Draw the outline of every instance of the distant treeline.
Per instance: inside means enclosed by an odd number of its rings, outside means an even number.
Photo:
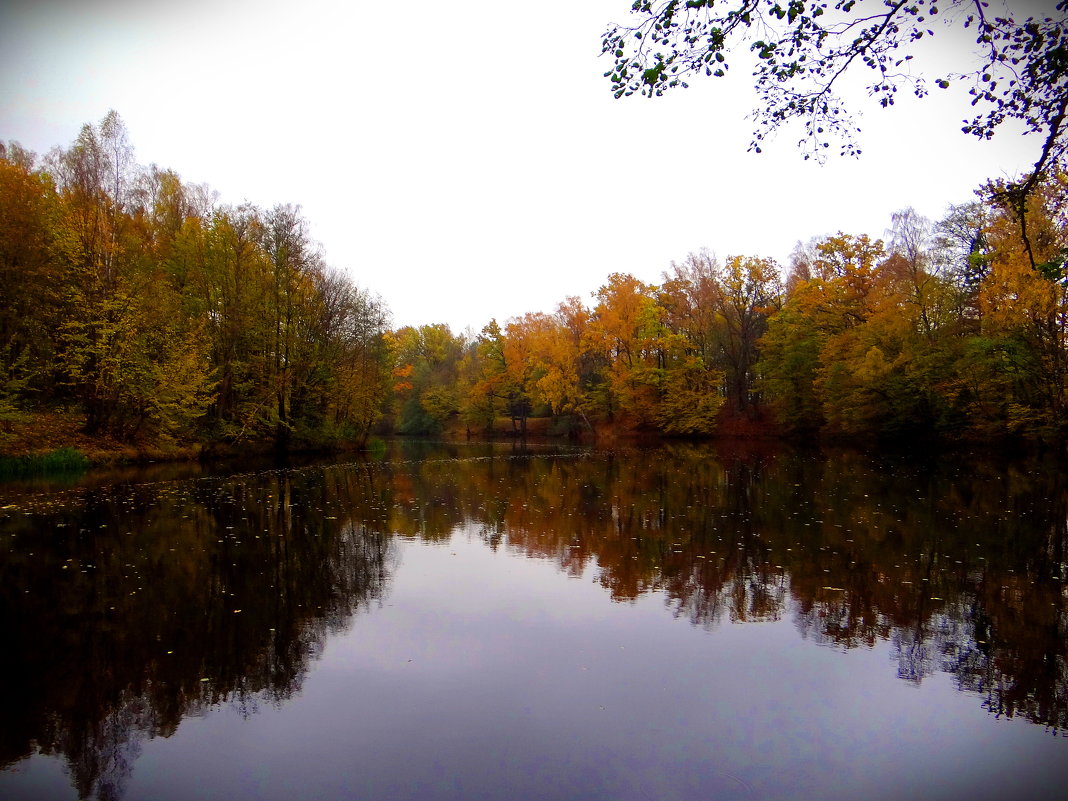
[[[476,430],[505,413],[522,429],[527,417],[551,415],[557,431],[612,428],[680,435],[709,435],[721,431],[769,430],[795,435],[986,440],[1015,437],[1062,441],[1068,431],[1065,402],[1068,289],[1064,267],[1068,235],[1068,176],[1060,175],[1039,185],[1026,208],[1026,242],[1018,212],[997,202],[1002,188],[993,183],[976,192],[979,200],[950,208],[944,219],[934,224],[908,209],[894,215],[888,241],[841,233],[798,245],[785,271],[770,259],[734,256],[721,261],[703,252],[673,266],[659,286],[614,273],[595,294],[592,308],[570,297],[552,314],[528,314],[501,326],[492,321],[472,343],[438,325],[391,333],[398,426],[405,431],[430,431],[457,417]]]
[[[530,313],[501,325],[492,320],[477,337],[455,334],[442,324],[390,330],[383,302],[324,263],[296,207],[219,206],[209,188],[183,183],[173,171],[136,165],[122,122],[113,111],[100,124],[84,126],[75,143],[39,159],[13,143],[0,152],[0,436],[31,409],[79,409],[88,431],[133,441],[274,442],[282,447],[364,441],[372,430],[419,434],[449,431],[487,432],[508,419],[519,434],[537,417],[542,432],[562,434],[607,430],[704,437],[745,420],[786,434],[984,439],[1013,436],[1062,441],[1065,437],[1068,217],[1065,174],[1048,178],[1031,194],[1024,221],[993,182],[934,224],[909,209],[894,215],[888,241],[841,233],[798,246],[785,269],[769,258],[692,254],[655,285],[615,273],[594,294],[594,306],[568,297],[553,314]]]

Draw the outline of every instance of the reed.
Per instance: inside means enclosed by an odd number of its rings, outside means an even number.
[[[0,478],[10,478],[23,476],[83,471],[90,466],[90,460],[80,451],[71,447],[62,447],[46,453],[12,457],[0,457]]]

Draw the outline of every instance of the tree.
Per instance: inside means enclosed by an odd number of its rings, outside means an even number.
[[[725,333],[723,348],[728,392],[738,412],[750,409],[755,382],[755,366],[758,358],[757,341],[766,329],[767,316],[777,304],[781,295],[778,265],[771,259],[734,256],[728,259],[722,271],[715,298],[716,308],[723,322]]]
[[[963,132],[988,140],[1007,119],[1022,123],[1027,133],[1038,135],[1042,143],[1030,175],[1003,187],[1004,196],[1018,212],[1021,236],[1033,266],[1026,220],[1026,199],[1046,174],[1065,167],[1068,148],[1068,0],[1058,0],[1055,12],[1037,17],[1026,15],[1022,0],[1007,3],[997,12],[982,0],[812,0],[736,0],[722,5],[714,0],[634,0],[631,24],[608,26],[601,49],[615,60],[607,73],[616,97],[635,94],[658,97],[674,87],[685,87],[690,75],[724,76],[743,41],[757,58],[754,74],[758,104],[753,116],[757,124],[749,149],[759,152],[763,142],[787,123],[799,121],[805,130],[799,143],[806,157],[821,157],[834,139],[840,140],[842,154],[859,155],[856,123],[839,91],[845,76],[868,68],[867,93],[883,107],[892,106],[899,90],[905,88],[922,98],[932,85],[945,89],[956,83],[967,87],[977,114],[963,126]],[[937,73],[929,81],[912,65],[917,41],[943,34],[950,28],[964,28],[974,35],[977,48],[971,60],[953,72]]]
[[[463,356],[466,342],[462,336],[454,335],[447,324],[435,324],[416,327],[406,326],[385,336],[392,367],[395,429],[404,434],[425,434],[440,431],[450,418],[460,412],[459,399],[456,395],[460,363]]]
[[[821,319],[833,304],[821,281],[801,281],[783,307],[769,320],[767,329],[760,341],[762,379],[760,385],[763,395],[778,419],[790,431],[811,433],[819,429],[824,422],[821,396],[815,387],[822,352],[828,337],[827,327]]]
[[[933,228],[929,220],[919,215],[910,207],[893,214],[893,234],[890,246],[893,256],[892,264],[898,268],[902,287],[919,316],[919,323],[923,334],[929,341],[933,341],[936,330],[949,322],[954,306],[952,287],[940,273],[941,264],[934,258]]]
[[[287,447],[295,413],[293,396],[309,379],[310,357],[303,346],[309,342],[302,329],[308,323],[306,310],[310,307],[314,287],[311,276],[320,268],[318,254],[314,252],[299,208],[289,205],[279,205],[264,215],[260,246],[268,258],[269,286],[265,299],[265,319],[269,325],[269,368],[275,399],[275,444],[283,450]]]
[[[778,305],[781,293],[778,265],[772,260],[753,257],[730,256],[723,265],[708,253],[690,254],[682,265],[674,264],[660,291],[659,300],[665,311],[665,324],[674,332],[684,337],[692,354],[698,356],[707,366],[722,369],[726,383],[726,395],[734,412],[745,413],[753,411],[757,341],[764,331],[768,314]]]
[[[97,126],[89,124],[83,126],[73,146],[67,150],[55,149],[48,155],[48,165],[66,204],[68,238],[65,255],[75,269],[83,270],[85,280],[97,283],[105,293],[109,291],[122,266],[120,262],[126,254],[124,231],[130,221],[126,211],[136,166],[124,125],[116,112],[111,110]]]
[[[389,354],[385,337],[389,313],[380,299],[361,289],[340,272],[325,270],[314,273],[314,290],[308,323],[310,356],[306,379],[301,388],[309,401],[317,399],[318,423],[322,435],[365,443],[372,427],[380,417],[389,386]]]
[[[269,290],[269,261],[259,244],[263,235],[262,211],[248,204],[234,208],[217,209],[205,233],[203,280],[201,290],[208,312],[213,349],[213,361],[219,376],[218,391],[213,410],[218,435],[237,441],[270,428],[276,399],[265,379],[268,373],[268,322],[262,313]]]
[[[990,270],[981,287],[980,303],[983,313],[983,336],[1001,355],[998,360],[1012,376],[1010,390],[1001,397],[1009,428],[1045,430],[1063,434],[1068,383],[1068,285],[1063,266],[1068,254],[1068,204],[1065,199],[1068,176],[1062,174],[1038,187],[1030,199],[1029,215],[1032,220],[1032,252],[1028,253],[1013,229],[1014,209],[1004,208],[992,218],[986,233],[992,249]],[[1032,257],[1039,260],[1044,269],[1034,270]]]
[[[67,287],[71,314],[58,326],[57,341],[65,382],[81,402],[86,414],[86,429],[91,432],[105,432],[128,440],[146,433],[165,438],[189,436],[194,422],[206,412],[214,386],[208,357],[210,344],[202,321],[181,314],[181,297],[158,268],[140,272],[128,270],[110,278],[108,291],[102,292],[97,285]]]
[[[989,271],[990,256],[986,233],[989,211],[986,205],[978,201],[951,206],[944,217],[935,227],[935,249],[940,268],[951,281],[956,293],[955,310],[961,328],[974,332],[978,331],[981,319],[978,297],[981,283]]]
[[[609,420],[621,414],[627,427],[646,426],[653,421],[657,392],[656,369],[664,367],[661,337],[665,332],[661,320],[663,309],[657,305],[654,286],[649,285],[628,274],[613,273],[594,295],[598,301],[586,333],[586,346],[606,363],[605,393],[601,410]]]
[[[528,313],[508,322],[505,330],[504,353],[509,382],[513,389],[513,398],[509,410],[514,426],[518,420],[521,435],[525,435],[527,417],[533,414],[536,406],[551,406],[558,393],[544,394],[540,390],[541,381],[548,376],[558,322],[552,316],[542,313]]]
[[[668,349],[672,356],[669,367],[658,370],[658,399],[652,415],[654,421],[661,430],[669,434],[694,435],[707,435],[715,432],[719,410],[724,402],[723,396],[718,390],[723,381],[723,373],[708,369],[701,358],[685,353],[684,339],[673,338],[675,347]]]
[[[825,425],[851,434],[877,416],[870,403],[875,384],[888,376],[891,359],[900,351],[900,326],[911,326],[911,319],[902,312],[903,299],[895,291],[895,273],[885,268],[883,242],[840,233],[817,241],[794,264],[798,275],[787,303],[769,322],[761,343],[763,388],[781,422],[794,431],[811,431]]]
[[[185,184],[172,170],[138,166],[119,114],[110,111],[99,124],[86,124],[69,148],[54,148],[43,162],[16,143],[0,144],[0,436],[32,406],[78,404],[87,432],[157,444],[183,438],[266,441],[270,436],[283,448],[293,439],[308,444],[364,441],[381,414],[388,391],[389,353],[385,337],[388,313],[382,302],[326,266],[298,207],[282,204],[267,212],[249,204],[218,207],[215,194],[205,185]],[[418,340],[426,356],[447,351],[438,401],[454,390],[448,380],[463,343],[432,326],[420,330]]]
[[[715,256],[708,252],[690,253],[682,264],[672,263],[671,271],[663,273],[664,282],[660,288],[659,301],[665,312],[665,323],[672,331],[685,336],[696,354],[707,362],[713,362],[720,354],[720,339],[721,319],[718,308],[718,301],[722,294],[720,284],[721,266]]]
[[[539,394],[557,416],[574,412],[582,415],[581,403],[582,355],[582,334],[588,321],[589,313],[578,298],[572,297],[558,305],[557,310],[546,328],[542,366],[545,373],[536,381]]]
[[[480,422],[489,429],[497,415],[498,406],[503,406],[503,411],[511,420],[514,432],[526,435],[526,421],[532,409],[531,389],[533,384],[535,367],[526,348],[530,344],[524,320],[510,321],[503,331],[494,318],[483,329],[477,339],[473,356],[477,366],[473,381],[468,388],[465,406],[468,422]]]
[[[34,373],[36,386],[46,390],[44,379],[54,355],[52,335],[58,323],[63,293],[59,274],[49,253],[54,241],[57,200],[52,183],[46,175],[32,171],[33,155],[13,144],[4,150],[8,157],[0,156],[0,366],[1,380],[12,381],[17,377],[21,387],[28,388],[24,380]]]

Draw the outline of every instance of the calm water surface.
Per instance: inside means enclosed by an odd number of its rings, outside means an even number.
[[[1068,489],[1059,466],[957,458],[939,461],[719,451],[694,445],[614,452],[479,446],[399,446],[381,459],[247,472],[93,475],[69,485],[0,485],[0,673],[4,695],[0,728],[0,798],[7,799],[783,799],[1055,799],[1068,794]]]

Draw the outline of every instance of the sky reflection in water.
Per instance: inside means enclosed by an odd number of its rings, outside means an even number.
[[[986,799],[1034,798],[1066,784],[1068,765],[1064,568],[1066,500],[1063,474],[1046,466],[982,462],[880,463],[855,455],[731,454],[686,445],[628,453],[524,452],[482,447],[397,451],[388,460],[193,478],[106,483],[45,493],[35,488],[0,491],[0,610],[9,645],[0,661],[8,693],[0,755],[0,798],[225,798]]]

